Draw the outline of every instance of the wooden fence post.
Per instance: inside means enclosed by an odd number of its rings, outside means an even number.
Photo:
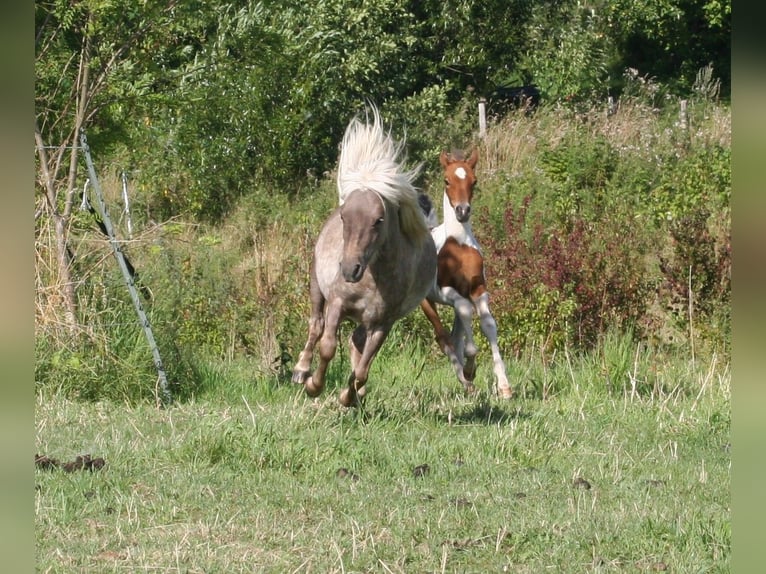
[[[687,100],[680,100],[679,121],[679,125],[681,129],[686,130],[688,126]]]
[[[483,98],[481,98],[478,103],[479,125],[479,136],[483,139],[486,135],[486,100]]]

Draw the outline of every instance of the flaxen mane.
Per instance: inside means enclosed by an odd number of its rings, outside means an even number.
[[[378,110],[373,105],[371,109],[373,121],[369,122],[369,111],[364,124],[357,117],[347,127],[341,146],[337,180],[340,206],[351,192],[358,189],[368,189],[375,192],[384,199],[399,207],[400,223],[403,234],[419,244],[429,233],[424,216],[418,204],[418,193],[414,186],[414,182],[420,172],[421,166],[417,166],[411,170],[405,170],[399,158],[403,150],[404,142],[395,143],[390,134],[384,131]]]

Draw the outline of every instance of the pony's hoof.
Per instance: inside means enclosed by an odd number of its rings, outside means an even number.
[[[476,364],[467,363],[464,367],[463,372],[463,376],[467,381],[471,382],[475,379],[476,373]]]
[[[304,384],[310,374],[309,371],[298,370],[294,370],[292,374],[292,382],[296,384]]]
[[[513,390],[509,387],[498,387],[498,392],[501,398],[505,400],[512,399],[514,396]]]
[[[464,390],[466,394],[470,396],[476,394],[477,390],[475,386],[471,383],[470,382],[464,386]]]
[[[360,405],[361,394],[361,390],[358,392],[351,391],[350,389],[345,389],[340,393],[339,400],[340,404],[345,407],[349,408],[356,407]]]
[[[314,381],[313,377],[309,377],[306,381],[304,385],[304,389],[306,393],[309,397],[315,398],[321,394],[323,390],[323,386],[316,385]]]

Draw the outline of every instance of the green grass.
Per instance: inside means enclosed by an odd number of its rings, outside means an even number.
[[[617,341],[588,356],[562,358],[544,366],[530,359],[508,363],[519,397],[506,403],[489,395],[489,354],[482,354],[478,381],[483,389],[477,397],[465,398],[444,360],[388,352],[374,363],[364,409],[346,410],[337,404],[338,385],[347,366],[342,354],[335,358],[328,390],[317,400],[308,399],[298,386],[254,377],[245,361],[210,368],[205,394],[163,410],[147,405],[73,401],[43,388],[37,392],[36,451],[65,461],[87,452],[108,462],[100,472],[36,471],[35,507],[38,572],[618,572],[629,571],[728,572],[730,559],[729,368],[711,359],[705,364],[634,348],[618,352],[624,341]],[[412,472],[420,464],[430,468],[423,477]]]

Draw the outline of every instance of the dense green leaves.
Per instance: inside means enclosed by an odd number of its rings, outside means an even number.
[[[729,93],[730,1],[666,0],[649,3],[558,0],[541,2],[456,0],[413,2],[409,0],[317,0],[310,8],[294,0],[259,2],[142,2],[91,0],[78,2],[36,1],[36,112],[45,140],[57,145],[72,134],[75,95],[85,83],[88,104],[81,112],[92,143],[102,158],[112,158],[137,173],[147,209],[158,218],[186,212],[215,221],[229,211],[238,198],[266,185],[287,194],[333,168],[343,127],[367,99],[378,103],[397,125],[415,127],[407,133],[419,160],[430,159],[433,149],[432,125],[444,122],[445,108],[457,109],[501,85],[538,84],[546,101],[601,99],[622,88],[625,67],[635,68],[640,76],[656,77],[681,93],[691,91],[698,69],[710,63],[722,81],[721,94]]]
[[[621,71],[630,66],[665,83],[682,93],[688,93],[692,87],[697,71],[710,63],[724,83],[724,94],[730,93],[731,65],[731,2],[726,0],[659,0],[647,3],[638,3],[631,0],[602,1],[596,3],[600,12],[604,14],[605,27],[604,32],[614,47],[616,57],[612,66],[613,75],[617,80]]]

